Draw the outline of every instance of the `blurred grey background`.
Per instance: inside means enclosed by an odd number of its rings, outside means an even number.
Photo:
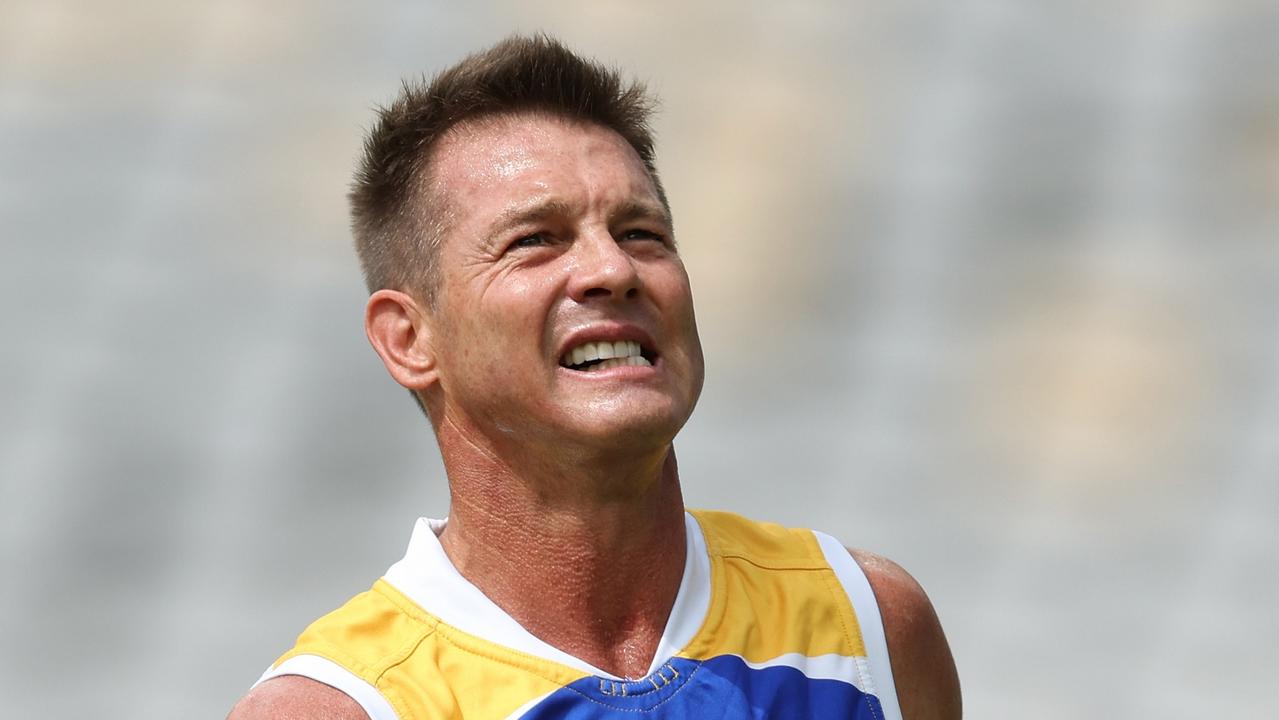
[[[401,553],[414,517],[447,513],[444,482],[429,430],[406,394],[389,380],[362,335],[362,286],[349,242],[344,192],[373,105],[391,99],[402,77],[433,71],[514,31],[544,30],[647,81],[662,98],[658,153],[694,286],[708,359],[706,393],[678,444],[688,502],[821,529],[899,560],[928,588],[952,640],[970,718],[1279,717],[1279,321],[1279,5],[1248,0],[718,3],[164,2],[2,0],[0,15],[0,691],[5,717],[219,717],[310,620],[366,587]]]

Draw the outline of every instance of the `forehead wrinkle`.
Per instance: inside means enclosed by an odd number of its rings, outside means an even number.
[[[670,214],[657,195],[653,179],[626,141],[605,127],[571,122],[534,113],[472,119],[450,128],[431,153],[427,185],[450,217],[450,229],[456,229],[468,214],[484,223],[475,229],[479,240],[487,246],[500,242],[499,235],[515,225],[542,221],[555,216],[573,217],[598,210],[607,224],[648,219],[671,226]],[[530,197],[519,198],[485,221],[469,212],[468,196],[498,192],[502,186],[524,185],[527,179]],[[539,123],[546,120],[583,129],[582,143],[577,150],[585,154],[576,158],[562,149],[543,156],[541,141],[548,133]],[[598,155],[620,149],[627,165],[633,163],[641,179],[631,172],[620,187],[602,177],[595,162]],[[585,198],[572,201],[560,195],[556,187],[564,180],[587,194]],[[457,179],[461,188],[450,187],[449,177]]]

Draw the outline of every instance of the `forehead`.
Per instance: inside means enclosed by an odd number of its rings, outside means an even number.
[[[432,152],[429,186],[437,201],[441,201],[454,222],[481,221],[511,205],[539,199],[598,202],[623,201],[639,196],[656,197],[655,188],[637,153],[619,134],[603,126],[544,114],[528,113],[470,120],[449,130]]]

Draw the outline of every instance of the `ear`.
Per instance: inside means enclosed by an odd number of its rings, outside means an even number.
[[[399,291],[383,289],[372,294],[366,306],[365,325],[367,337],[395,381],[412,391],[422,391],[438,380],[436,362],[431,339],[428,314],[420,303],[410,295]]]

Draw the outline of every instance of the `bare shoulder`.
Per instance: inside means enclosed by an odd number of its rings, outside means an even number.
[[[886,558],[850,547],[849,552],[863,569],[875,594],[883,621],[893,675],[904,720],[956,720],[962,716],[961,694],[955,664],[939,620],[930,600],[918,582],[900,566]]]
[[[254,688],[238,702],[226,720],[370,720],[368,716],[357,702],[346,694],[330,686],[302,676],[285,675],[270,679]]]

